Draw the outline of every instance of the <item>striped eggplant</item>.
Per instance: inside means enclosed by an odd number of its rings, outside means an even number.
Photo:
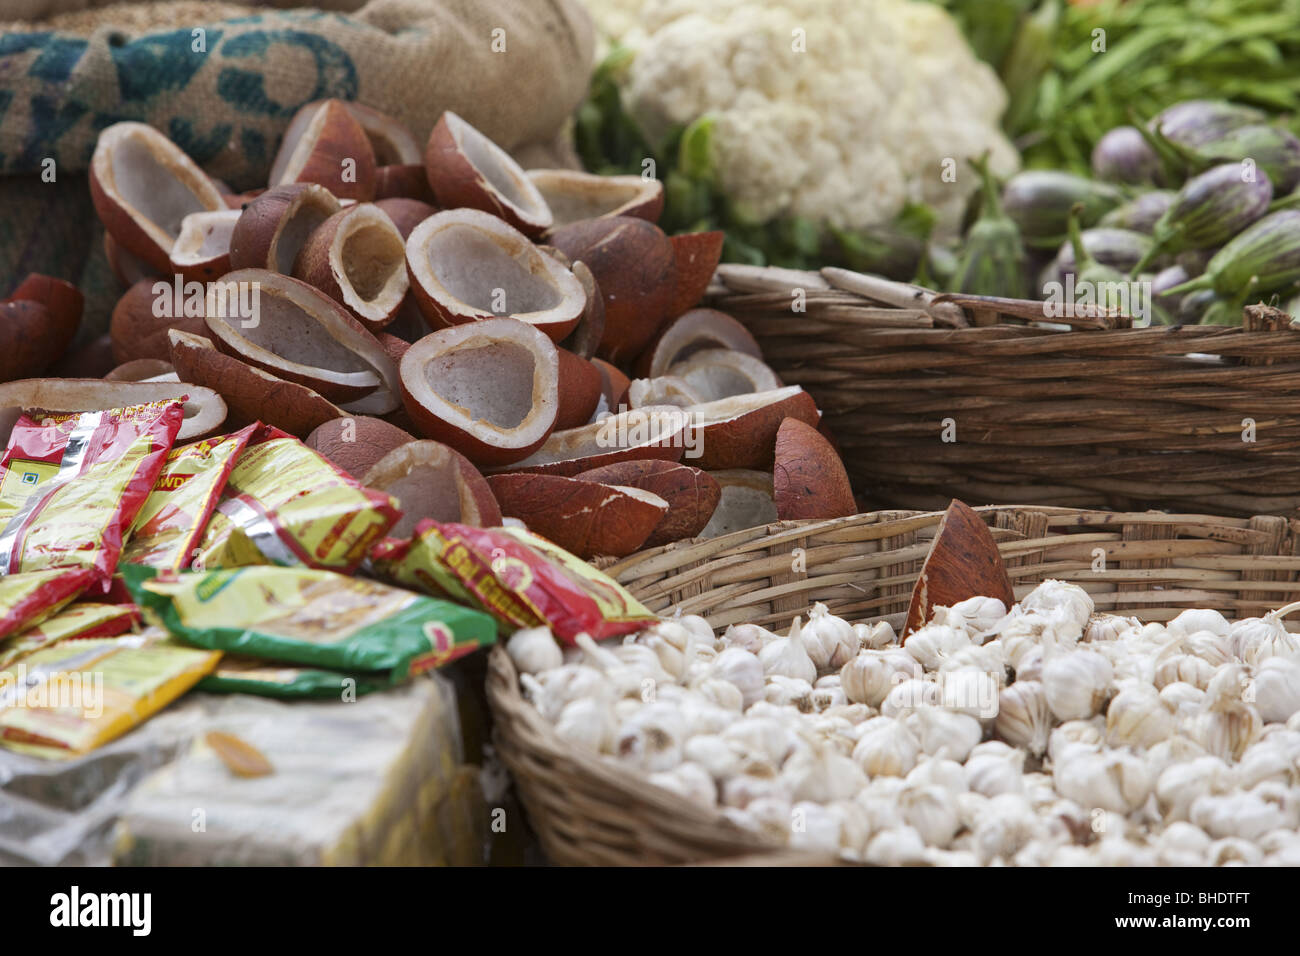
[[[1178,323],[1188,325],[1199,324],[1210,308],[1220,301],[1212,289],[1203,289],[1182,295],[1175,316]]]
[[[1203,275],[1170,290],[1173,294],[1212,288],[1221,298],[1232,299],[1247,294],[1254,295],[1280,290],[1300,280],[1300,210],[1287,209],[1271,213],[1249,226],[1223,246],[1210,260]]]
[[[1081,231],[1082,243],[1090,258],[1101,264],[1123,272],[1131,271],[1137,263],[1147,256],[1152,244],[1150,237],[1134,231],[1118,228],[1097,227]],[[1060,275],[1076,271],[1076,261],[1073,243],[1067,240],[1060,248],[1053,264]]]
[[[1192,276],[1180,265],[1174,264],[1154,275],[1150,280],[1151,284],[1150,289],[1154,303],[1162,308],[1170,314],[1176,315],[1184,297],[1176,294],[1169,294],[1169,290],[1190,280]]]
[[[1188,100],[1171,105],[1151,119],[1146,128],[1154,132],[1158,130],[1163,137],[1172,143],[1188,147],[1194,147],[1218,138],[1228,132],[1246,125],[1262,123],[1268,118],[1266,113],[1258,109],[1223,100]]]
[[[1246,178],[1241,164],[1233,162],[1217,166],[1188,180],[1178,192],[1174,201],[1154,226],[1152,247],[1133,270],[1135,276],[1161,253],[1211,247],[1223,243],[1266,214],[1273,195],[1272,185],[1267,175],[1258,170]]]
[[[1256,124],[1227,131],[1220,137],[1194,147],[1187,148],[1186,157],[1191,168],[1199,171],[1221,163],[1251,163],[1254,168],[1267,174],[1278,196],[1291,192],[1300,182],[1300,139],[1285,129],[1261,124]]]
[[[987,155],[970,162],[981,177],[983,206],[980,217],[967,233],[956,273],[951,284],[953,291],[971,294],[1022,298],[1026,295],[1023,281],[1026,256],[1018,227],[1004,212]]]
[[[1143,193],[1117,207],[1104,215],[1099,222],[1100,227],[1113,227],[1150,235],[1159,219],[1172,204],[1177,194],[1171,190],[1152,190]]]
[[[1124,196],[1118,187],[1065,172],[1052,170],[1028,170],[1017,174],[1007,181],[1002,194],[1002,203],[1006,213],[1017,226],[1026,245],[1033,247],[1056,249],[1067,236],[1067,221],[1072,207],[1077,203],[1082,205],[1082,227],[1091,226],[1123,200]]]
[[[1091,164],[1094,177],[1100,180],[1127,185],[1151,185],[1162,181],[1162,165],[1159,157],[1138,129],[1132,126],[1119,126],[1109,131],[1099,139],[1091,155]]]

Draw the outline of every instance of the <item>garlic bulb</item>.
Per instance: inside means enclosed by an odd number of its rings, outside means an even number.
[[[993,798],[1003,794],[1018,794],[1024,785],[1022,775],[1025,752],[1008,747],[1005,753],[991,750],[976,748],[965,761],[965,772],[969,789]]]
[[[913,632],[907,638],[902,648],[928,671],[937,670],[945,657],[971,645],[971,641],[966,632],[947,625],[928,625]]]
[[[1132,628],[1138,628],[1142,626],[1136,618],[1107,614],[1098,614],[1091,618],[1084,629],[1082,640],[1086,642],[1112,642],[1118,640],[1122,634]]]
[[[1167,820],[1187,820],[1191,804],[1202,795],[1220,793],[1231,786],[1231,772],[1227,764],[1217,756],[1207,755],[1184,762],[1172,764],[1161,772],[1155,784],[1155,793],[1158,805]]]
[[[691,763],[683,763],[670,770],[652,773],[648,777],[650,783],[675,793],[694,803],[711,810],[717,806],[717,788],[711,775],[701,766]]]
[[[1170,737],[1148,749],[1146,755],[1147,764],[1158,774],[1171,764],[1187,762],[1197,757],[1205,756],[1206,752],[1203,747],[1186,737],[1179,734]]]
[[[652,772],[668,770],[680,763],[683,745],[686,738],[686,721],[680,709],[674,705],[666,702],[655,702],[644,706],[635,714],[623,722],[617,733],[615,752],[619,760],[643,770]]]
[[[744,708],[744,695],[737,686],[729,681],[710,676],[701,681],[695,686],[700,695],[718,706],[731,711],[742,712]]]
[[[665,620],[661,621],[634,635],[630,635],[625,641],[625,645],[635,644],[647,647],[655,653],[663,670],[676,679],[681,679],[693,657],[694,635],[689,629],[677,622]]]
[[[1238,788],[1248,790],[1266,782],[1273,781],[1289,786],[1300,780],[1300,761],[1285,746],[1266,738],[1257,742],[1247,749],[1240,760],[1233,768],[1233,781]]]
[[[816,712],[823,712],[832,707],[848,705],[848,700],[842,688],[836,684],[831,686],[814,686],[811,696],[812,709]]]
[[[1208,687],[1210,681],[1214,676],[1216,668],[1207,661],[1194,655],[1183,653],[1173,653],[1159,660],[1154,671],[1154,686],[1161,689],[1174,682],[1185,682],[1203,690]]]
[[[999,697],[998,712],[994,725],[997,735],[1012,746],[1023,747],[1036,756],[1041,756],[1046,749],[1053,722],[1053,716],[1048,706],[1045,691],[1041,682],[1017,680],[1002,691]]]
[[[1098,750],[1104,742],[1104,718],[1096,718],[1089,720],[1076,720],[1063,723],[1049,733],[1048,754],[1053,762],[1060,762],[1065,752],[1078,746],[1091,750]]]
[[[1279,618],[1271,613],[1261,618],[1246,619],[1234,623],[1229,630],[1229,646],[1234,656],[1246,664],[1257,665],[1266,659],[1274,656],[1295,657],[1300,654],[1300,635],[1289,632]]]
[[[1131,683],[1124,686],[1110,702],[1106,716],[1106,742],[1114,747],[1129,746],[1144,749],[1152,746],[1175,734],[1178,724],[1174,708],[1151,684]]]
[[[854,725],[859,725],[870,719],[879,715],[876,709],[861,703],[850,703],[848,704],[833,706],[822,713],[826,717],[839,717]]]
[[[614,698],[614,688],[600,670],[581,664],[565,664],[537,675],[521,674],[520,679],[530,699],[546,720],[553,722],[557,719],[565,706],[572,701],[587,698],[610,701]]]
[[[946,709],[987,721],[993,720],[997,716],[1000,687],[1000,681],[987,671],[976,667],[964,667],[940,672],[941,705]]]
[[[806,624],[800,629],[799,633],[809,657],[819,672],[837,671],[857,654],[859,647],[858,639],[849,623],[831,614],[825,604],[818,602],[813,605]]]
[[[851,757],[870,777],[885,776],[903,777],[912,769],[920,752],[920,745],[913,734],[899,721],[886,717],[878,717],[865,723]]]
[[[595,697],[572,700],[563,707],[554,725],[556,734],[570,743],[598,752],[609,752],[613,744],[616,726],[614,714],[608,701]]]
[[[740,754],[719,735],[702,734],[691,737],[684,745],[683,756],[685,760],[702,767],[716,780],[720,781],[737,774],[743,762]]]
[[[1240,664],[1232,664],[1219,669],[1207,690],[1206,709],[1189,723],[1189,736],[1209,752],[1229,761],[1236,761],[1261,734],[1263,723],[1255,707],[1242,701],[1242,693],[1248,683],[1247,672]]]
[[[1054,777],[1059,793],[1085,807],[1095,807],[1123,814],[1133,811],[1146,801],[1156,783],[1144,761],[1134,754],[1124,751],[1113,751],[1092,752],[1074,748],[1066,754],[1064,761],[1054,768]]]
[[[1165,685],[1159,691],[1160,697],[1174,709],[1176,715],[1181,719],[1186,718],[1202,710],[1205,698],[1205,691],[1187,682],[1176,681]]]
[[[898,644],[898,637],[893,627],[887,621],[881,621],[871,625],[860,623],[852,625],[860,649],[881,649]]]
[[[829,749],[812,750],[790,756],[780,774],[788,785],[793,799],[827,803],[838,800],[850,800],[867,785],[867,779],[862,770],[852,759]]]
[[[1233,657],[1230,647],[1230,642],[1226,635],[1222,636],[1206,630],[1200,630],[1184,636],[1179,640],[1183,651],[1206,661],[1216,668],[1231,661]]]
[[[1230,625],[1220,613],[1211,609],[1189,609],[1183,611],[1167,624],[1167,630],[1173,635],[1186,635],[1201,631],[1208,631],[1218,636],[1227,637],[1230,632]]]
[[[1264,800],[1254,791],[1236,791],[1225,795],[1206,794],[1196,798],[1190,806],[1190,822],[1200,827],[1209,835],[1216,838],[1237,837],[1254,842],[1270,831],[1284,828],[1294,829],[1298,817],[1281,804]]]
[[[1230,837],[1214,841],[1207,849],[1203,865],[1215,867],[1233,865],[1258,866],[1262,861],[1264,853],[1251,842],[1238,838]]]
[[[1284,723],[1300,710],[1300,660],[1279,656],[1273,656],[1260,660],[1253,679],[1254,704],[1264,722]]]
[[[989,597],[977,596],[957,603],[951,607],[934,607],[930,623],[943,625],[964,630],[968,633],[971,639],[977,643],[982,643],[984,638],[1007,614],[1007,608],[1000,599]]]
[[[971,751],[981,740],[983,731],[979,721],[973,716],[938,707],[924,707],[914,711],[902,718],[904,724],[917,740],[922,751],[930,756],[959,762],[965,760]]]
[[[766,677],[777,675],[788,677],[801,678],[810,684],[817,679],[817,669],[808,655],[801,637],[801,620],[796,618],[787,637],[778,639],[765,645],[758,655]]]
[[[770,766],[751,762],[743,767],[741,772],[722,781],[720,789],[721,802],[728,806],[744,809],[752,808],[759,801],[773,800],[786,805],[782,829],[787,839],[789,827],[788,805],[790,801],[788,786]],[[765,821],[756,813],[759,825],[763,825]]]
[[[521,673],[536,674],[561,667],[563,663],[563,654],[549,628],[545,627],[520,628],[506,642],[506,651],[517,670]]]
[[[1075,650],[1057,653],[1046,660],[1043,667],[1042,680],[1049,707],[1058,720],[1086,719],[1098,713],[1109,695],[1114,670],[1107,659],[1098,653],[1090,650]]]
[[[872,836],[864,851],[864,859],[871,864],[892,866],[924,863],[926,853],[924,841],[919,833],[911,826],[901,826],[880,831]]]
[[[1211,843],[1211,839],[1201,828],[1184,821],[1175,821],[1167,826],[1156,838],[1154,842],[1160,864],[1168,866],[1204,866],[1203,861]]]
[[[764,668],[758,657],[751,653],[738,647],[730,647],[720,653],[710,667],[710,674],[715,678],[730,683],[740,690],[745,708],[764,697]]]
[[[790,845],[810,850],[837,851],[841,848],[843,821],[840,813],[820,803],[807,800],[794,803],[792,810]]]
[[[940,756],[918,763],[906,776],[905,783],[908,787],[937,786],[947,790],[951,798],[968,791],[964,769],[960,763],[955,760]]]
[[[777,674],[768,678],[763,697],[768,703],[793,706],[803,714],[813,711],[812,698],[813,689],[811,684],[804,679],[787,677]]]
[[[680,712],[686,724],[686,736],[720,733],[741,717],[737,712],[717,705],[697,692],[687,692],[681,699],[671,702]]]
[[[1019,656],[1019,665],[1014,668],[1017,681],[1041,681],[1046,652],[1043,646],[1035,645]]]
[[[777,718],[748,716],[727,727],[722,733],[723,740],[747,754],[764,757],[778,768],[797,745],[797,735],[788,724]]]
[[[715,639],[714,630],[705,618],[698,615],[686,614],[672,619],[687,629],[694,635],[696,644],[712,646]]]
[[[927,845],[934,847],[946,847],[961,828],[961,823],[956,806],[949,791],[939,786],[908,787],[904,788],[899,797],[899,810],[906,824],[914,828]]]
[[[902,679],[921,676],[921,670],[915,659],[902,650],[870,651],[864,650],[842,667],[839,675],[842,688],[849,701],[878,708],[892,689]]]
[[[1021,601],[1020,606],[1023,612],[1038,612],[1050,617],[1055,613],[1077,630],[1076,639],[1080,635],[1094,612],[1094,603],[1088,593],[1078,586],[1057,580],[1046,579]]]
[[[994,639],[983,645],[972,645],[946,657],[939,667],[939,673],[943,674],[968,667],[976,668],[985,672],[993,677],[999,689],[1005,684],[1007,663],[1004,649],[1000,640]]]
[[[779,639],[776,634],[755,624],[740,624],[727,627],[721,639],[728,648],[739,648],[756,655],[769,643]]]
[[[1022,795],[1006,792],[990,799],[974,823],[972,830],[972,848],[981,864],[986,865],[999,859],[1008,860],[1041,834],[1043,825]]]

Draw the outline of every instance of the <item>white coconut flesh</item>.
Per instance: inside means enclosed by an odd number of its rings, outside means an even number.
[[[502,200],[525,220],[543,228],[551,226],[551,212],[539,190],[508,154],[490,139],[455,114],[447,112],[448,128],[464,156]]]
[[[647,379],[636,379],[629,385],[628,402],[632,408],[641,408],[653,405],[673,405],[685,407],[701,403],[704,399],[692,389],[688,383],[675,376],[670,375]]]
[[[408,290],[408,280],[405,265],[405,244],[389,218],[380,209],[366,204],[347,216],[335,235],[330,252],[331,267],[339,284],[345,304],[359,315],[369,318],[380,319],[387,317],[398,305]]]
[[[336,203],[332,209],[321,205],[307,192],[296,199],[290,208],[277,235],[273,238],[271,248],[277,270],[282,274],[291,274],[297,256],[311,233],[340,208]]]
[[[635,448],[667,445],[680,440],[681,434],[691,421],[684,409],[671,406],[652,406],[610,416],[590,424],[553,433],[535,454],[515,465],[521,468],[596,457]]]
[[[295,116],[286,130],[271,169],[268,181],[271,186],[283,183],[285,170],[305,132],[313,119],[318,116],[324,105],[323,101],[303,108]]]
[[[735,531],[763,525],[777,520],[778,516],[772,493],[753,486],[723,484],[718,505],[709,521],[700,533],[700,538],[713,538]]]
[[[701,310],[686,313],[671,325],[656,345],[650,369],[651,376],[666,374],[670,368],[686,361],[702,351],[724,349],[761,358],[752,339],[741,334],[732,326],[721,324],[721,319],[711,319],[707,314],[709,310]]]
[[[398,538],[410,536],[418,522],[427,518],[440,522],[461,522],[470,503],[462,499],[463,484],[459,479],[457,466],[449,455],[443,455],[443,462],[420,461],[411,456],[403,463],[406,467],[391,474],[376,474],[374,469],[366,477],[368,486],[385,492],[398,499],[403,516],[388,534]]]
[[[706,349],[695,353],[689,360],[670,367],[669,375],[682,379],[691,391],[699,395],[702,403],[744,394],[778,389],[782,386],[774,372],[760,360],[743,353],[720,349]]]
[[[302,171],[315,149],[329,112],[323,103],[312,112],[309,120],[302,124],[300,133],[293,129],[293,123],[286,135],[279,155],[287,157],[277,179],[272,172],[271,185],[294,182]]]
[[[128,123],[106,131],[97,147],[97,168],[102,173],[107,164],[109,176],[106,182],[101,175],[101,183],[125,208],[162,248],[169,250],[180,231],[183,219],[191,213],[224,208],[224,202],[210,180],[182,153],[159,133],[142,124]]]
[[[734,420],[762,408],[785,400],[803,391],[799,385],[733,396],[693,406],[689,409],[694,426],[698,428]]]
[[[448,299],[484,315],[502,314],[519,315],[549,312],[562,304],[563,296],[546,274],[538,275],[524,263],[534,258],[521,248],[514,255],[493,236],[471,225],[451,224],[431,235],[425,246],[430,273]],[[493,313],[496,305],[503,307],[500,312]]]
[[[218,258],[229,253],[232,233],[241,215],[242,210],[222,210],[191,213],[182,221],[178,237],[172,249],[172,262],[184,265],[201,263]]]
[[[224,309],[218,305],[215,293],[222,281],[209,285],[208,302],[208,324],[228,342],[242,341],[250,353],[263,362],[342,385],[360,388],[375,388],[383,382],[375,367],[331,335],[326,325],[281,290],[260,286],[257,299],[258,305],[256,324],[244,321],[239,310],[228,305]],[[227,292],[227,303],[238,293]],[[240,274],[232,273],[227,279]]]
[[[449,405],[455,406],[466,417],[477,423],[484,423],[502,431],[517,429],[533,409],[536,365],[533,353],[525,347],[504,341],[493,341],[477,346],[466,346],[430,359],[425,366],[424,373],[429,388]]]
[[[669,505],[665,499],[651,492],[631,486],[611,485],[610,487],[634,499],[653,506],[667,512]]]
[[[642,181],[638,176],[602,176],[571,170],[530,170],[527,175],[538,189],[551,212],[554,228],[575,222],[620,214],[625,208],[651,196],[653,192],[662,188],[657,180]]]

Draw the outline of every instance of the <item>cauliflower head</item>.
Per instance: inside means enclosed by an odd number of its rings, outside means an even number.
[[[746,0],[591,0],[591,11],[607,43],[616,42],[635,53],[620,86],[628,110],[651,141],[702,116],[713,117],[713,174],[741,217],[757,224],[782,216],[799,216],[849,230],[892,222],[908,201],[923,202],[937,210],[940,232],[956,233],[969,196],[980,184],[965,159],[990,151],[993,171],[1003,176],[1016,170],[1019,155],[998,127],[1007,96],[992,68],[977,60],[949,14],[933,4],[908,0],[784,0],[768,4]]]

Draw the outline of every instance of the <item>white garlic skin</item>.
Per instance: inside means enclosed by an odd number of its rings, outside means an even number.
[[[558,668],[563,665],[563,653],[548,627],[535,627],[518,629],[506,642],[506,651],[518,672],[536,675],[541,672]]]
[[[1167,821],[1187,820],[1191,805],[1199,796],[1221,793],[1231,786],[1231,770],[1220,757],[1208,754],[1189,761],[1170,765],[1161,772],[1155,784],[1155,793],[1158,804]]]
[[[977,719],[968,715],[937,707],[917,709],[903,718],[903,723],[918,741],[923,752],[933,757],[955,761],[964,761],[983,736],[983,728]]]
[[[711,775],[704,768],[692,763],[683,763],[670,770],[650,774],[648,779],[654,785],[678,794],[686,799],[707,809],[714,809],[717,805],[717,788]]]
[[[801,679],[811,684],[818,676],[816,667],[808,655],[800,634],[802,624],[796,619],[789,635],[766,644],[758,655],[765,677],[777,675]]]
[[[1200,631],[1208,631],[1218,636],[1227,637],[1230,632],[1230,625],[1220,613],[1211,609],[1189,609],[1183,611],[1167,624],[1167,630],[1172,634],[1190,634]]]
[[[859,642],[851,624],[831,614],[825,604],[818,602],[810,610],[807,623],[800,628],[799,635],[809,656],[819,673],[838,670],[856,655],[859,649]]]
[[[1021,610],[1028,612],[1037,612],[1050,616],[1055,612],[1070,623],[1081,634],[1095,610],[1094,602],[1085,590],[1079,586],[1048,578],[1042,582],[1020,602]]]
[[[757,656],[739,647],[730,647],[719,654],[710,667],[710,672],[713,677],[730,683],[740,690],[745,708],[764,698],[764,668]]]
[[[915,830],[929,846],[943,848],[948,846],[961,827],[961,821],[951,794],[945,788],[934,786],[909,787],[905,787],[899,798],[899,808],[904,821]]]
[[[1255,669],[1252,688],[1255,706],[1266,723],[1284,723],[1300,710],[1300,661],[1280,656],[1264,658]]]
[[[616,726],[614,714],[608,702],[599,698],[581,698],[570,702],[563,707],[554,726],[557,735],[570,743],[598,752],[609,752],[613,745]]]
[[[940,706],[942,701],[942,690],[936,682],[928,680],[914,679],[897,683],[886,696],[880,707],[882,716],[897,719],[901,718],[920,708]]]
[[[1098,713],[1109,696],[1114,670],[1104,656],[1092,650],[1075,650],[1059,653],[1049,657],[1043,665],[1042,682],[1049,707],[1057,719],[1063,721],[1088,718]]]
[[[857,623],[852,626],[854,633],[858,640],[860,649],[882,649],[886,647],[898,645],[898,638],[893,626],[884,620],[870,625],[863,623]]]
[[[1143,749],[1151,747],[1175,734],[1179,725],[1174,707],[1150,684],[1133,683],[1123,687],[1110,702],[1106,715],[1106,741],[1112,747],[1128,746]]]
[[[915,766],[920,750],[920,745],[913,734],[900,722],[891,718],[881,716],[866,723],[851,756],[869,777],[888,776],[903,777]]]
[[[927,671],[937,670],[945,657],[971,645],[971,640],[965,631],[948,626],[935,624],[921,628],[908,635],[903,645],[903,649],[914,658]]]
[[[901,677],[921,677],[921,668],[912,657],[901,650],[883,651],[867,651],[863,650],[840,669],[840,683],[849,701],[878,708]]]
[[[1040,681],[1017,681],[1004,688],[999,697],[998,713],[994,723],[994,730],[1000,738],[1013,746],[1022,747],[1035,756],[1040,756],[1045,752],[1053,723],[1053,716],[1047,703],[1046,694]]]
[[[740,754],[719,735],[709,734],[702,734],[691,737],[685,744],[683,750],[684,759],[704,768],[718,782],[738,773],[743,762]]]

